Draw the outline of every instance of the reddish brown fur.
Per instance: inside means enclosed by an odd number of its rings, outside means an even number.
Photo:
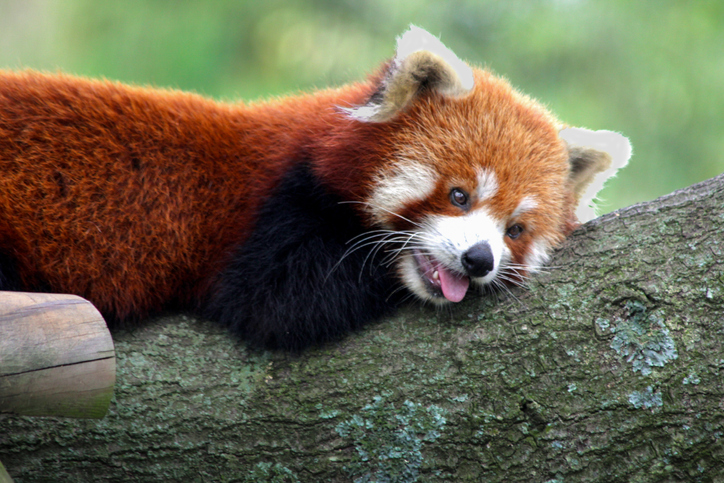
[[[187,93],[131,87],[109,82],[27,72],[0,72],[0,250],[15,258],[23,285],[79,294],[93,301],[101,310],[122,317],[161,308],[171,301],[187,303],[199,296],[230,249],[249,233],[255,210],[291,162],[300,160],[312,151],[334,149],[341,141],[333,134],[316,145],[312,143],[338,128],[341,117],[334,106],[361,102],[370,93],[367,85],[250,106],[221,104]],[[341,190],[357,192],[358,188],[340,182]]]
[[[292,163],[310,161],[320,177],[346,200],[368,200],[373,177],[385,164],[395,162],[398,146],[423,144],[439,162],[440,184],[432,197],[408,208],[411,218],[424,213],[459,214],[448,201],[449,183],[474,177],[470,160],[478,160],[482,166],[493,166],[504,192],[489,207],[497,216],[509,216],[522,196],[537,193],[549,203],[535,211],[535,233],[555,245],[571,225],[562,197],[568,196],[566,151],[550,115],[487,72],[477,71],[475,91],[462,99],[447,99],[431,91],[390,123],[364,123],[347,118],[338,108],[363,104],[375,88],[375,80],[337,90],[246,106],[220,104],[193,94],[125,86],[115,83],[31,72],[0,73],[0,252],[8,253],[17,262],[24,286],[79,294],[93,301],[102,311],[122,317],[160,309],[172,303],[190,304],[202,297],[233,247],[250,234],[256,210]],[[517,262],[524,259],[529,233],[519,240],[507,240]],[[427,130],[450,135],[428,137]]]

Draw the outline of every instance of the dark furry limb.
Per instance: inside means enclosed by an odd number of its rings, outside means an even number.
[[[391,295],[394,290],[394,283],[388,269],[379,262],[382,256],[374,254],[375,244],[350,251],[355,238],[367,231],[352,208],[323,187],[307,166],[303,165],[290,171],[284,178],[277,191],[261,208],[253,234],[239,247],[212,290],[204,315],[225,325],[251,344],[268,348],[297,351],[311,345],[335,339],[380,317],[397,305]]]

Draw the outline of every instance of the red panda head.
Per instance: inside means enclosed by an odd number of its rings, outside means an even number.
[[[518,281],[542,266],[555,246],[576,226],[575,207],[580,204],[591,215],[590,203],[596,193],[585,192],[587,187],[600,188],[604,180],[625,164],[631,152],[628,140],[615,132],[566,128],[539,103],[513,89],[508,82],[485,70],[472,69],[461,61],[435,37],[414,26],[398,40],[397,53],[376,85],[376,90],[363,105],[347,110],[348,117],[375,130],[377,149],[383,153],[369,177],[364,210],[373,223],[384,228],[378,239],[396,247],[393,251],[399,276],[408,289],[423,299],[438,303],[462,300],[470,284],[483,285]]]

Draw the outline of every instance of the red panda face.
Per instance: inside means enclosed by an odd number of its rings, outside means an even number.
[[[397,270],[403,283],[420,298],[434,302],[461,301],[471,283],[479,286],[518,280],[535,271],[546,261],[550,249],[561,240],[569,168],[566,147],[559,137],[556,122],[542,107],[515,92],[507,83],[487,73],[477,72],[474,92],[460,99],[447,99],[438,95],[428,95],[393,122],[393,146],[399,146],[384,170],[375,177],[367,207],[375,221],[394,231],[399,245]]]
[[[472,284],[502,286],[505,282],[518,283],[540,268],[575,223],[574,210],[582,189],[594,175],[610,166],[611,156],[595,149],[577,155],[561,134],[561,124],[545,108],[488,71],[469,69],[433,37],[414,28],[398,41],[398,56],[391,62],[388,72],[368,104],[350,112],[352,118],[375,125],[382,145],[390,146],[373,177],[365,204],[373,222],[390,230],[379,235],[384,242],[392,245],[401,283],[420,298],[434,303],[459,302]],[[405,44],[413,34],[422,36],[427,49],[410,53]],[[615,134],[617,143],[629,147],[625,138]]]

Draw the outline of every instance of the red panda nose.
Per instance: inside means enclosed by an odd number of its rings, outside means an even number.
[[[486,242],[480,242],[470,248],[461,255],[461,262],[468,275],[472,277],[482,277],[486,275],[494,269],[494,257],[490,245]]]

